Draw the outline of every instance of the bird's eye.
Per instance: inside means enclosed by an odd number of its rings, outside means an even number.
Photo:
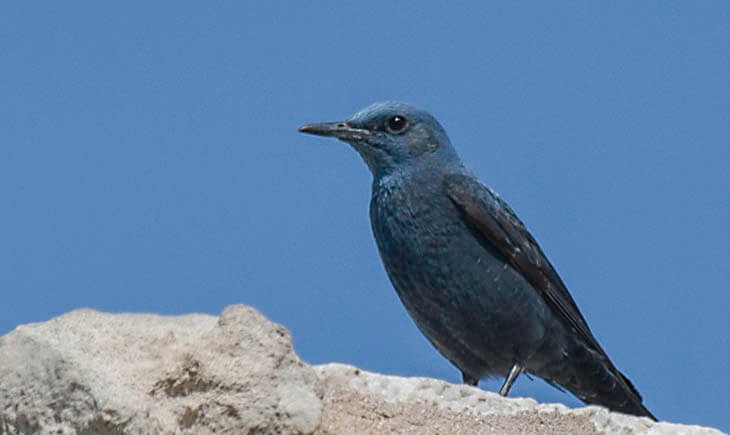
[[[389,130],[396,133],[402,131],[405,127],[407,123],[406,119],[399,115],[395,115],[388,120],[388,126]]]

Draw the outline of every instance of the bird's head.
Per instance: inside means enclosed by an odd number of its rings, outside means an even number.
[[[459,163],[459,159],[452,147],[444,130],[435,118],[427,112],[407,104],[389,102],[374,104],[360,111],[345,121],[312,124],[301,126],[298,131],[312,134],[335,137],[352,145],[362,157],[373,174],[377,178],[397,170],[455,163]]]

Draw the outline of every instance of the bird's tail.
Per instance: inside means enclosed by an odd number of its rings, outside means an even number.
[[[657,422],[656,417],[643,405],[641,396],[628,378],[618,371],[603,351],[597,351],[580,342],[576,342],[568,351],[569,355],[543,367],[536,374],[556,386],[563,387],[571,392],[586,403],[600,405],[617,412],[650,418]]]

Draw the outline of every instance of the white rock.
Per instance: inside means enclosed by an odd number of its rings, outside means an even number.
[[[246,432],[312,433],[319,424],[321,412],[317,378],[313,370],[299,360],[292,350],[289,333],[281,326],[273,324],[252,308],[232,305],[219,318],[196,314],[173,317],[138,314],[106,314],[88,310],[78,310],[43,323],[21,326],[0,339],[0,433],[181,433]]]
[[[255,310],[241,305],[228,307],[219,318],[199,314],[171,317],[142,314],[108,314],[80,309],[46,322],[20,326],[0,339],[0,434],[43,434],[288,433],[343,434],[360,433],[467,434],[490,433],[577,433],[718,434],[714,429],[665,423],[614,413],[595,406],[572,410],[560,404],[539,404],[531,399],[507,398],[472,387],[423,378],[402,378],[369,373],[350,366],[335,364],[311,367],[301,362],[292,350],[289,332],[268,320]]]
[[[718,430],[697,426],[653,422],[647,418],[642,418],[611,412],[598,406],[570,409],[561,404],[538,404],[534,399],[520,398],[504,398],[497,394],[466,385],[457,385],[429,378],[387,376],[363,371],[355,367],[340,364],[314,366],[325,386],[323,414],[323,425],[335,433],[395,433],[432,434],[456,433],[473,434],[577,433],[668,434],[721,434]]]

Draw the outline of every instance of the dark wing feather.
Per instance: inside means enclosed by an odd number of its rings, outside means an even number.
[[[450,198],[461,211],[466,222],[484,236],[539,293],[558,316],[581,336],[592,348],[608,358],[594,337],[568,290],[532,236],[510,208],[497,194],[474,178],[460,174],[453,174],[445,176],[445,187]]]
[[[656,419],[641,403],[641,396],[628,378],[619,372],[610,360],[593,335],[568,290],[532,236],[510,208],[497,194],[474,178],[463,174],[452,174],[445,177],[445,188],[450,198],[461,212],[466,223],[492,244],[533,287],[540,294],[555,313],[584,340],[586,344],[600,354],[611,369],[630,391],[634,393],[639,407],[649,417]]]

